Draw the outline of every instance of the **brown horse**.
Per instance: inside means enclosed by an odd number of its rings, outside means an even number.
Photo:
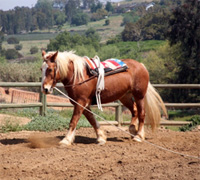
[[[106,142],[106,137],[100,127],[93,114],[86,110],[86,109],[90,110],[90,106],[96,90],[97,77],[92,78],[86,66],[86,59],[77,55],[72,52],[48,52],[42,51],[43,60],[42,71],[43,76],[42,81],[42,91],[46,94],[52,93],[53,89],[57,82],[61,81],[65,87],[69,97],[78,102],[81,106],[71,102],[74,106],[74,112],[69,126],[69,130],[65,138],[59,143],[62,145],[70,145],[74,141],[76,126],[82,113],[83,113],[93,127],[96,133],[98,143],[103,144]],[[161,109],[167,115],[166,109],[160,96],[149,82],[149,75],[147,70],[143,64],[131,59],[124,59],[123,62],[127,64],[128,68],[126,71],[105,77],[105,88],[101,93],[101,102],[104,103],[112,102],[116,100],[120,100],[124,106],[130,110],[132,114],[131,125],[130,123],[129,131],[134,135],[133,139],[140,142],[145,139],[144,128],[144,121],[151,125],[152,129],[159,125],[161,114]],[[134,101],[136,105],[137,108],[134,108]],[[139,120],[139,124],[137,121],[137,115]]]

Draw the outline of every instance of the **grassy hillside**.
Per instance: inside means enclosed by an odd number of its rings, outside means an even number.
[[[117,15],[119,16],[113,16],[109,17],[110,23],[108,26],[105,26],[105,19],[100,21],[92,22],[88,23],[88,25],[85,25],[72,27],[68,24],[64,25],[61,31],[68,31],[72,33],[79,33],[81,34],[91,27],[95,29],[99,34],[101,38],[101,42],[104,43],[109,39],[115,36],[123,31],[124,27],[120,26],[121,23],[123,18],[121,15]],[[14,48],[14,45],[11,45],[7,44],[6,40],[10,37],[14,37],[18,38],[23,46],[22,51],[18,51],[25,56],[29,56],[30,54],[30,48],[34,46],[37,46],[39,50],[42,48],[46,48],[48,43],[50,39],[55,38],[58,34],[58,33],[54,27],[54,29],[43,31],[37,31],[33,33],[29,34],[9,35],[5,37],[5,41],[3,43],[3,48],[7,49],[12,48]]]

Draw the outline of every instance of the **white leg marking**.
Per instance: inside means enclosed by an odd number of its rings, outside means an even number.
[[[138,131],[137,135],[132,139],[138,142],[142,142],[145,138],[144,125],[142,129],[139,133]]]
[[[75,136],[75,134],[76,128],[72,131],[70,128],[67,134],[63,140],[58,143],[61,145],[70,145],[74,142]]]
[[[106,142],[107,137],[103,134],[105,133],[100,129],[98,129],[97,132],[97,140],[98,144],[102,145],[106,143]]]

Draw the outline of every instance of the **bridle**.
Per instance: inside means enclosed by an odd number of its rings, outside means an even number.
[[[51,88],[53,89],[57,82],[56,83],[57,70],[57,64],[58,63],[54,62],[55,63],[54,70],[54,77],[53,82]]]

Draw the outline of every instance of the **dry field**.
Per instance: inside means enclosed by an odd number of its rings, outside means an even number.
[[[24,180],[38,180],[45,179],[52,180],[56,179],[61,180],[68,179],[76,180],[85,179],[92,180],[96,179],[101,180],[122,179],[127,180],[131,180],[135,179],[140,180],[156,179],[165,180],[196,180],[200,179],[200,159],[189,157],[185,157],[181,155],[172,153],[158,148],[146,142],[140,143],[133,142],[128,135],[111,127],[104,127],[108,138],[106,144],[102,146],[95,144],[95,134],[92,128],[82,128],[77,131],[75,142],[72,146],[66,147],[58,147],[59,140],[63,138],[66,132],[30,132],[26,131],[0,134],[0,180],[13,180],[17,179]],[[185,154],[200,157],[200,131],[198,130],[191,132],[176,132],[159,128],[157,132],[153,133],[147,129],[146,138],[147,141],[171,150]]]

